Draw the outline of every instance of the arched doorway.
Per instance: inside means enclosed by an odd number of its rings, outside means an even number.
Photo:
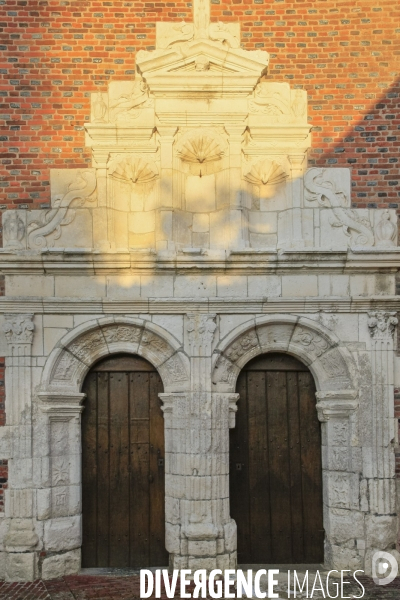
[[[283,563],[318,563],[324,560],[323,546],[324,536],[323,526],[321,444],[320,424],[317,417],[314,379],[306,366],[291,356],[279,353],[272,353],[259,356],[246,364],[239,376],[236,389],[240,396],[236,418],[236,426],[230,433],[230,511],[237,524],[238,534],[238,564]]]
[[[95,364],[85,378],[82,391],[87,394],[82,419],[82,514],[83,530],[82,567],[126,567],[163,566],[168,565],[168,555],[165,548],[164,487],[164,423],[158,394],[164,390],[161,379],[155,368],[146,360],[136,355],[121,354],[109,356]]]

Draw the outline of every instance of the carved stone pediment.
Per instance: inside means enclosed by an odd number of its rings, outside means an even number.
[[[150,91],[156,96],[175,96],[178,90],[180,97],[187,96],[194,96],[198,97],[211,92],[215,94],[229,93],[248,96],[253,90],[260,76],[267,68],[269,60],[268,54],[263,51],[246,52],[238,48],[231,48],[210,39],[201,39],[164,50],[149,52],[142,51],[137,54],[137,63],[139,71],[148,84]],[[191,78],[187,77],[190,70]]]

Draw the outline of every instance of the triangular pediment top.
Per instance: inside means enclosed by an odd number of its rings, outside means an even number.
[[[225,47],[220,43],[205,39],[206,40],[194,40],[190,42],[180,44],[171,48],[149,52],[145,51],[140,51],[137,56],[137,64],[140,72],[145,79],[150,75],[173,73],[185,72],[191,68],[199,75],[203,73],[209,74],[216,70],[234,74],[242,73],[260,76],[268,66],[269,56],[266,51],[246,51],[239,48]]]

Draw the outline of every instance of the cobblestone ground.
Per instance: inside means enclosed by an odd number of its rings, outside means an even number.
[[[121,600],[140,599],[139,580],[139,575],[125,576],[99,576],[77,575],[49,581],[39,581],[21,584],[0,582],[0,600]],[[360,576],[360,580],[366,589],[364,597],[367,600],[400,600],[400,576],[389,586],[376,586],[371,579]],[[345,597],[350,598],[360,597],[360,588],[356,585],[353,590],[348,586]],[[287,598],[287,593],[281,593],[281,599]],[[312,598],[322,598],[322,595],[317,593]],[[306,598],[307,596],[298,594],[297,598]],[[162,600],[166,600],[166,596],[162,595]],[[180,598],[179,593],[175,598]]]

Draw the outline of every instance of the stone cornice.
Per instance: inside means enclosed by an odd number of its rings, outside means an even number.
[[[184,298],[152,298],[132,300],[115,300],[104,298],[84,299],[80,298],[0,297],[0,314],[29,312],[37,314],[89,314],[93,315],[124,314],[184,314],[188,312],[188,306],[193,311],[222,314],[226,313],[259,314],[293,313],[310,314],[320,311],[326,311],[338,313],[367,313],[372,310],[395,311],[400,311],[400,296],[380,296],[362,297],[335,297],[269,298],[206,298],[202,299]]]
[[[258,274],[308,273],[311,271],[315,273],[334,272],[338,273],[397,272],[400,268],[400,247],[384,251],[371,248],[323,251],[314,249],[284,250],[250,250],[246,249],[216,252],[207,250],[194,253],[195,249],[185,250],[172,254],[156,253],[152,250],[111,252],[103,253],[89,249],[53,249],[40,252],[1,250],[0,255],[0,273],[21,275],[30,274],[74,274],[81,275],[137,273],[149,274],[184,273],[203,273]]]

